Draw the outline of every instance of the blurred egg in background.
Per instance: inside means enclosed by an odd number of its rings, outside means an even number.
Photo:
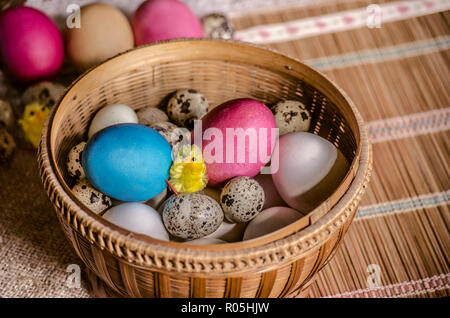
[[[8,73],[20,81],[25,82],[30,82],[38,80],[52,78],[57,74],[63,64],[64,54],[64,47],[62,35],[56,24],[44,13],[34,8],[22,6],[17,6],[6,10],[0,13],[0,57]]]
[[[102,3],[94,3],[81,7],[80,20],[80,27],[66,27],[66,38],[67,52],[70,58],[79,70],[84,70],[120,53],[134,47],[133,33],[129,22],[126,16],[118,9],[112,6]]]

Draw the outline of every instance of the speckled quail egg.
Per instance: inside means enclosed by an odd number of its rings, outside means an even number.
[[[155,124],[149,126],[161,134],[165,138],[172,148],[176,147],[180,144],[190,144],[190,133],[187,129],[179,127],[171,122],[159,122]]]
[[[44,81],[33,85],[27,88],[24,93],[22,98],[25,105],[27,105],[34,102],[38,102],[39,104],[44,105],[50,108],[56,104],[60,98],[64,93],[66,89],[63,85],[55,82]]]
[[[82,153],[85,147],[86,143],[86,142],[83,141],[71,148],[68,155],[67,164],[67,169],[70,175],[75,178],[80,179],[85,178],[85,174],[81,164]]]
[[[279,136],[292,132],[305,132],[309,130],[311,122],[311,116],[309,112],[306,108],[304,104],[298,101],[289,100],[279,102],[272,107],[272,111],[274,115],[276,122],[277,128],[279,128]]]
[[[0,162],[8,160],[13,154],[16,147],[16,145],[13,137],[8,132],[5,127],[0,127]]]
[[[234,223],[250,221],[252,219],[262,210],[265,199],[264,191],[260,184],[254,179],[247,177],[237,177],[230,180],[223,188],[220,199],[221,205],[226,219]]]
[[[112,202],[110,198],[106,195],[100,192],[94,188],[92,186],[87,179],[83,179],[78,182],[75,185],[72,189],[73,194],[87,207],[91,210],[97,214],[100,214],[111,206]]]
[[[162,212],[162,216],[164,224],[168,232],[177,238],[191,240],[200,238],[212,233],[217,230],[223,220],[223,213],[219,204],[213,199],[206,195],[195,193],[172,195],[165,203]]]
[[[13,110],[10,103],[6,102],[7,101],[0,100],[0,127],[4,127],[8,129],[11,129],[14,125],[14,115]]]
[[[213,13],[202,17],[202,21],[204,36],[208,38],[225,39],[232,39],[234,32],[234,27],[231,21],[227,19],[227,17],[222,14],[217,13]]]
[[[192,130],[194,124],[194,120],[198,120],[202,118],[208,111],[208,102],[204,95],[193,89],[183,89],[175,92],[168,102],[167,108],[167,112],[171,120],[178,125]]]
[[[168,122],[169,120],[167,114],[163,111],[157,108],[149,106],[150,107],[145,107],[141,109],[136,112],[139,122],[139,124],[145,125],[150,127],[152,125],[161,122]]]

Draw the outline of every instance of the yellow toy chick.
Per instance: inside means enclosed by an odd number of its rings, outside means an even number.
[[[18,121],[22,128],[28,141],[30,141],[36,149],[39,144],[40,138],[45,121],[49,113],[49,108],[37,102],[33,102],[33,103],[26,105],[23,116],[23,118],[18,120]]]
[[[170,179],[169,182],[173,189],[180,193],[190,193],[199,191],[206,187],[207,181],[206,166],[204,162],[200,148],[195,145],[183,145],[180,149],[177,156],[174,160],[169,172]]]

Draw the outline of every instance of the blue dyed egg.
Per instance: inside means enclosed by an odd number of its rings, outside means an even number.
[[[156,131],[146,126],[135,124],[120,124],[108,127],[98,132],[89,139],[82,154],[82,166],[89,181],[104,194],[121,201],[143,201],[153,198],[164,190],[167,184],[165,180],[169,178],[168,173],[172,162],[170,146],[163,136]]]

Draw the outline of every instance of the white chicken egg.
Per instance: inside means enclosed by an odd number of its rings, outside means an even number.
[[[88,138],[90,138],[97,132],[107,127],[118,124],[125,123],[138,123],[138,118],[134,110],[128,106],[123,104],[115,104],[104,107],[97,112],[92,121],[89,128],[88,134]]]
[[[102,216],[112,223],[113,223],[127,230],[149,236],[153,238],[165,241],[169,241],[169,236],[163,224],[161,217],[158,212],[146,204],[134,202],[127,202],[111,208]]]
[[[322,137],[306,132],[294,132],[281,136],[272,156],[272,162],[273,172],[272,177],[274,184],[283,200],[291,207],[305,214],[311,211],[330,196],[336,189],[347,173],[349,166],[347,161],[341,152],[331,143]]]

